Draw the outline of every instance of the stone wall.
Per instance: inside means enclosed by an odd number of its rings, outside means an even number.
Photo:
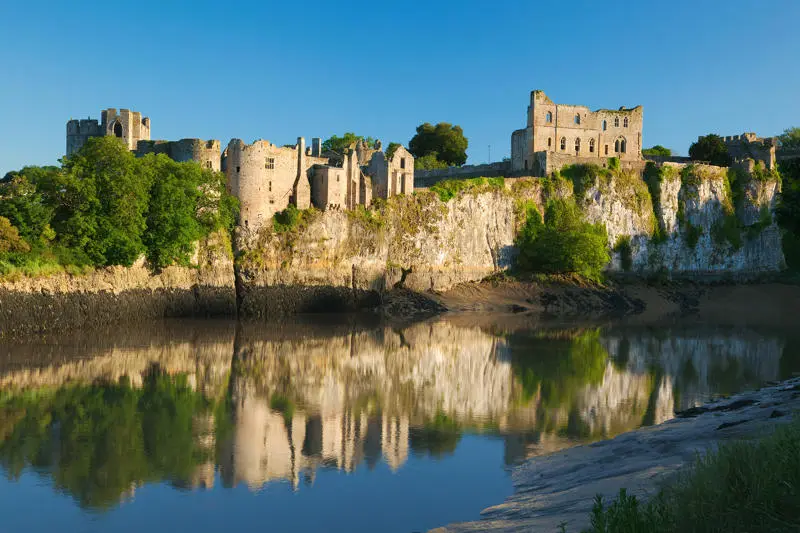
[[[303,139],[299,137],[297,145],[280,147],[262,139],[248,146],[240,139],[234,139],[230,142],[223,155],[223,169],[226,173],[228,190],[240,200],[240,225],[257,230],[277,212],[283,210],[291,203],[303,210],[311,205],[311,189],[309,181],[310,170],[315,164],[324,165],[329,160],[306,155]]]
[[[204,168],[216,171],[221,171],[221,155],[220,142],[216,140],[186,139],[175,141],[157,140],[153,141],[147,140],[137,142],[136,155],[140,157],[149,153],[164,154],[178,162],[196,161]]]
[[[418,169],[414,171],[414,184],[415,188],[427,188],[441,181],[449,179],[463,179],[479,177],[508,177],[511,173],[511,163],[506,161],[477,165],[467,165],[460,167],[449,167],[444,169],[422,170]]]

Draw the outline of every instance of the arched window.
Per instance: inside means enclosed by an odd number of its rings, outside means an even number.
[[[608,121],[604,120],[602,122],[602,130],[605,131],[607,130],[607,122]]]
[[[623,121],[623,127],[625,127],[627,128],[629,124],[628,118],[626,116]]]
[[[620,151],[620,142],[621,141],[617,140],[615,142],[615,153],[619,153]]]
[[[621,153],[625,153],[626,151],[626,141],[623,137],[619,142],[620,142],[620,151]]]
[[[122,124],[118,121],[114,124],[113,128],[113,132],[116,137],[121,138],[123,137],[123,129]]]
[[[594,152],[595,148],[595,141],[592,137],[589,142],[589,152],[592,153]]]
[[[614,122],[614,127],[619,127],[619,117],[615,117]]]
[[[564,137],[562,137],[560,141],[560,148],[562,151],[566,150],[566,138]]]
[[[548,136],[547,144],[548,148],[551,148],[552,144],[552,138],[549,138]]]
[[[579,125],[581,122],[580,115],[578,114],[576,114],[574,118],[574,123]]]
[[[576,138],[575,143],[575,149],[576,153],[580,152],[580,148],[581,144],[580,138]]]
[[[546,121],[547,123],[551,123],[552,121],[553,115],[552,117],[552,112],[549,112],[549,110],[546,114]]]

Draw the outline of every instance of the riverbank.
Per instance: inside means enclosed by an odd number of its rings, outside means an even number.
[[[452,313],[522,314],[551,318],[616,318],[628,324],[641,324],[689,321],[697,324],[782,326],[796,324],[800,313],[800,285],[788,278],[757,282],[736,283],[732,282],[701,283],[687,280],[650,282],[637,279],[612,282],[602,285],[567,277],[555,277],[542,281],[525,282],[507,278],[458,285],[449,291],[430,296],[435,302]]]
[[[163,318],[214,317],[273,320],[297,313],[325,313],[370,312],[394,322],[405,324],[438,315],[485,314],[523,317],[527,321],[539,319],[592,320],[612,319],[630,324],[685,322],[725,325],[783,326],[794,324],[800,313],[800,284],[788,279],[745,283],[723,282],[661,281],[651,283],[637,278],[599,284],[572,277],[553,276],[527,282],[501,276],[477,282],[460,283],[445,291],[415,291],[398,286],[387,291],[299,285],[286,285],[271,288],[269,307],[254,306],[252,293],[268,289],[249,286],[242,278],[235,278],[232,260],[218,261],[212,267],[170,267],[154,275],[143,265],[99,269],[84,275],[58,274],[50,277],[26,278],[0,284],[0,335],[14,335],[51,331],[56,332],[84,327]]]
[[[764,436],[780,425],[790,422],[800,409],[800,377],[785,382],[677,413],[675,418],[661,424],[632,431],[612,439],[533,458],[514,469],[513,476],[515,493],[502,504],[485,509],[480,521],[454,524],[432,530],[431,533],[463,533],[476,531],[505,532],[539,531],[556,532],[563,523],[567,531],[576,532],[587,526],[595,495],[600,494],[607,500],[612,500],[623,487],[631,494],[646,499],[656,493],[660,484],[693,461],[697,455],[723,442]]]

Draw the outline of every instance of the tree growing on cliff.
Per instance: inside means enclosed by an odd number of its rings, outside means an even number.
[[[0,216],[0,257],[1,257],[8,253],[23,252],[27,252],[30,248],[29,246],[20,235],[16,227],[12,225],[8,218]]]
[[[713,134],[709,134],[698,139],[698,141],[692,144],[689,149],[689,155],[692,160],[708,162],[713,165],[722,166],[730,166],[731,160],[727,148],[723,140],[719,135]]]
[[[465,136],[460,126],[442,122],[434,126],[429,123],[422,124],[416,128],[416,133],[409,143],[409,151],[416,159],[414,168],[440,168],[442,163],[446,166],[461,166],[467,161],[466,151],[468,147],[468,140]]]
[[[800,149],[800,127],[793,127],[791,128],[787,128],[782,134],[778,136],[779,143],[781,148],[786,149]]]
[[[655,145],[654,147],[648,148],[642,150],[642,156],[661,157],[669,157],[672,155],[672,151],[668,148],[661,145]]]
[[[591,224],[585,220],[574,199],[551,199],[546,208],[544,220],[534,205],[527,206],[527,218],[515,242],[519,251],[516,266],[520,271],[527,272],[578,274],[594,280],[601,277],[603,269],[610,260],[607,231],[603,224]]]
[[[52,204],[48,201],[32,181],[23,172],[15,175],[8,181],[0,183],[0,215],[8,219],[18,230],[21,236],[29,243],[37,243],[48,230],[54,211]]]
[[[90,138],[82,149],[65,160],[63,173],[58,179],[58,203],[53,224],[61,243],[67,247],[82,251],[93,265],[131,265],[145,249],[142,237],[145,230],[151,174],[141,171],[142,166],[121,140],[115,137]]]

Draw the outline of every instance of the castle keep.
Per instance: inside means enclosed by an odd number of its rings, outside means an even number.
[[[512,132],[511,145],[511,172],[529,171],[536,176],[546,175],[567,163],[589,163],[615,156],[622,161],[641,161],[643,111],[641,105],[630,109],[621,106],[618,110],[601,109],[594,112],[584,106],[556,104],[542,91],[536,90],[531,92],[527,115],[527,127]]]
[[[90,137],[113,136],[123,139],[130,150],[136,150],[139,140],[150,140],[150,121],[148,117],[143,118],[139,112],[134,112],[127,109],[120,109],[119,114],[115,108],[109,108],[101,112],[101,119],[99,123],[96,119],[71,120],[67,122],[66,145],[66,155],[69,156],[78,151]]]
[[[118,115],[115,109],[108,109],[101,112],[101,120],[70,120],[67,124],[67,157],[79,150],[90,137],[111,136],[120,137],[138,158],[150,154],[163,154],[178,162],[195,161],[205,168],[225,173],[229,192],[238,198],[240,205],[240,226],[256,231],[277,212],[285,209],[291,204],[302,210],[314,206],[320,209],[337,208],[352,209],[359,205],[368,206],[374,197],[386,199],[391,195],[412,193],[414,186],[414,158],[405,148],[399,147],[391,154],[384,154],[379,140],[373,148],[362,141],[349,146],[343,153],[322,153],[321,138],[313,138],[310,147],[306,147],[304,137],[299,137],[295,145],[278,146],[262,139],[249,145],[238,139],[232,139],[222,153],[219,140],[183,139],[176,141],[150,140],[150,119],[123,108]]]

